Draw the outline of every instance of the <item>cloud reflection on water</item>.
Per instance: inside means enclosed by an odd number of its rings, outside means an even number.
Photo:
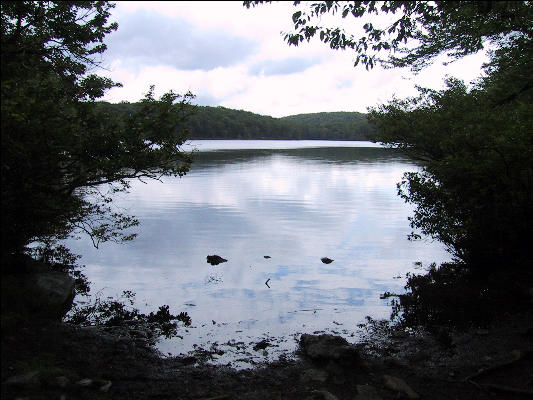
[[[97,252],[85,242],[74,243],[74,251],[84,255],[83,262],[88,265],[88,276],[96,288],[107,286],[114,294],[130,288],[152,307],[169,303],[173,312],[188,311],[197,327],[206,324],[181,342],[164,342],[163,349],[174,352],[185,351],[209,331],[211,339],[227,334],[226,330],[213,331],[212,320],[233,324],[255,318],[254,329],[283,334],[304,325],[311,327],[327,326],[335,312],[354,326],[367,314],[387,313],[386,301],[379,300],[379,292],[402,289],[403,281],[392,277],[410,270],[414,261],[438,261],[447,258],[443,249],[436,244],[407,242],[406,236],[410,231],[407,220],[411,208],[396,195],[396,185],[404,172],[418,168],[394,151],[380,148],[306,148],[300,149],[223,151],[198,153],[190,173],[182,178],[166,178],[164,184],[132,182],[131,193],[117,201],[120,206],[128,209],[141,220],[138,239],[126,245],[107,245]],[[227,259],[227,263],[213,266],[206,264],[206,255],[218,254]],[[319,260],[326,255],[334,260],[333,264],[325,265]],[[295,310],[322,310],[313,315]],[[270,287],[264,285],[268,278]]]

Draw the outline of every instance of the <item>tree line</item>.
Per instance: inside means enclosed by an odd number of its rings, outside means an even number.
[[[256,114],[248,111],[231,109],[223,107],[201,106],[196,106],[194,111],[187,121],[183,124],[183,128],[188,129],[188,138],[193,139],[273,139],[296,140],[368,140],[368,135],[375,130],[367,120],[367,114],[356,112],[326,112],[294,115],[280,118]],[[140,104],[125,102],[114,104],[100,101],[100,107],[113,114],[133,114]]]

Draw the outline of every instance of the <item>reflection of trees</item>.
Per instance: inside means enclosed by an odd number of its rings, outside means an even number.
[[[340,164],[355,163],[370,163],[392,161],[407,161],[408,159],[399,152],[393,149],[374,147],[318,147],[316,148],[278,149],[250,149],[228,150],[201,152],[195,153],[192,170],[196,171],[208,168],[219,167],[222,165],[243,163],[257,161],[275,156],[284,156],[297,159],[304,161],[313,161],[321,163],[336,163]]]

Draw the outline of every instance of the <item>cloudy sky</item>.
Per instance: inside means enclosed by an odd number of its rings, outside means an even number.
[[[440,89],[445,75],[455,76],[469,82],[480,75],[483,56],[471,56],[446,67],[438,63],[415,76],[407,70],[383,70],[379,68],[367,72],[362,66],[353,67],[354,53],[333,50],[318,41],[289,47],[284,41],[281,32],[291,31],[293,7],[291,2],[283,2],[247,9],[239,2],[119,2],[113,11],[111,21],[119,22],[119,29],[107,37],[108,51],[104,54],[102,74],[122,83],[123,87],[110,90],[103,99],[111,102],[138,101],[147,91],[150,85],[156,85],[156,96],[170,90],[180,93],[190,91],[196,95],[195,104],[227,107],[277,117],[302,113],[341,111],[366,112],[368,107],[389,101],[393,95],[403,97],[415,94],[414,84]],[[349,28],[356,29],[353,19]]]

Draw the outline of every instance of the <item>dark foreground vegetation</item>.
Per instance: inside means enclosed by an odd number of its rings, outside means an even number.
[[[200,360],[160,359],[150,348],[151,333],[170,333],[189,318],[184,314],[172,316],[164,306],[149,315],[134,311],[119,301],[99,302],[75,314],[78,325],[99,324],[95,329],[58,323],[72,303],[74,289],[81,293],[90,289],[76,265],[76,257],[58,243],[66,237],[87,233],[95,243],[132,240],[136,218],[114,211],[111,195],[128,189],[128,178],[157,179],[165,175],[181,176],[188,171],[192,158],[180,148],[193,126],[191,96],[170,92],[156,100],[151,87],[131,113],[113,112],[96,100],[117,83],[87,72],[98,65],[97,56],[105,50],[104,37],[118,26],[108,22],[112,6],[106,2],[2,2],[1,90],[2,292],[2,397],[57,398],[66,393],[72,398],[345,398],[458,398],[518,398],[531,397],[531,376],[521,376],[531,368],[531,336],[533,212],[533,5],[530,1],[452,2],[322,2],[297,10],[293,16],[295,30],[284,38],[292,46],[316,37],[333,49],[354,50],[356,65],[423,68],[444,54],[456,59],[491,46],[490,59],[477,82],[469,85],[449,77],[446,90],[419,89],[418,97],[393,100],[370,110],[369,119],[375,129],[371,139],[399,148],[422,163],[422,172],[406,174],[398,186],[399,195],[414,206],[412,241],[426,236],[446,244],[454,262],[432,267],[424,274],[407,276],[406,292],[395,297],[393,323],[372,324],[386,333],[388,339],[378,347],[377,330],[370,341],[355,348],[336,338],[321,338],[333,346],[323,357],[303,345],[304,364],[282,363],[249,373],[186,366]],[[361,18],[384,13],[395,16],[394,22],[382,27],[366,22],[363,36],[354,37],[337,27],[320,26],[322,15],[333,14],[341,18]],[[295,116],[284,120],[304,134],[308,116]],[[212,123],[231,111],[219,109]]]

